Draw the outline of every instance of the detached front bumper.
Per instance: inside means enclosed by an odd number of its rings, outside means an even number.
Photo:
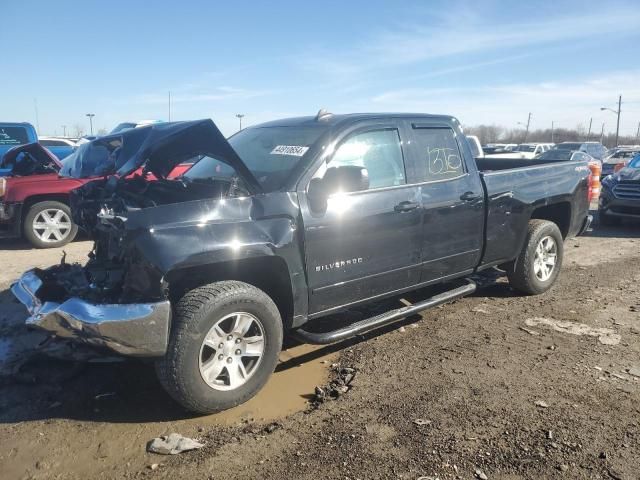
[[[72,297],[61,303],[40,300],[37,293],[43,283],[34,270],[25,273],[11,288],[13,295],[29,309],[30,317],[26,320],[26,324],[52,332],[61,337],[74,339],[86,343],[107,348],[122,355],[141,357],[156,357],[166,354],[171,317],[171,307],[169,301],[150,303],[122,304],[93,304],[76,297]]]

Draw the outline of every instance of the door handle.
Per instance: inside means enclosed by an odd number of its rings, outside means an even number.
[[[404,201],[394,206],[394,210],[397,212],[407,212],[418,208],[420,203],[408,201]]]
[[[469,202],[475,201],[481,199],[481,196],[474,193],[475,192],[468,191],[464,193],[460,196],[461,200]]]

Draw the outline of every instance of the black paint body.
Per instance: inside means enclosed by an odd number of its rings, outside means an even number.
[[[327,123],[327,130],[279,191],[267,193],[258,192],[239,198],[195,200],[130,211],[118,229],[116,250],[153,270],[146,281],[159,282],[166,293],[200,283],[226,279],[242,279],[265,289],[278,303],[288,328],[297,327],[312,319],[360,303],[458,277],[515,259],[522,247],[530,218],[548,218],[558,223],[565,237],[579,234],[588,214],[588,170],[586,162],[557,162],[548,165],[512,166],[509,161],[488,165],[474,159],[457,121],[453,117],[409,114],[356,114],[331,116],[320,120],[310,117],[272,122],[268,125],[295,125],[321,121]],[[330,196],[325,212],[311,209],[307,191],[310,179],[323,162],[329,161],[336,146],[353,132],[382,128],[399,130],[408,184]],[[450,180],[425,182],[423,168],[412,137],[415,123],[454,129],[465,173]],[[93,231],[91,235],[104,237],[105,232]],[[398,209],[401,204],[412,208]]]

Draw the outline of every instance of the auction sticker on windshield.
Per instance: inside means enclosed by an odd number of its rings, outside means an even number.
[[[310,147],[304,146],[298,146],[278,145],[269,153],[273,154],[284,155],[296,156],[300,157],[304,155]]]

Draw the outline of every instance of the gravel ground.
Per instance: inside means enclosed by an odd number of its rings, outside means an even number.
[[[60,361],[35,354],[0,381],[0,478],[100,478],[294,478],[307,479],[432,478],[488,479],[555,478],[640,478],[640,300],[637,286],[640,279],[640,226],[628,225],[567,241],[564,270],[556,286],[543,296],[519,297],[495,271],[482,276],[477,294],[413,317],[377,333],[328,348],[314,349],[296,345],[283,354],[278,372],[255,404],[221,415],[191,417],[170,401],[157,384],[151,366],[142,362],[98,363]],[[30,266],[57,262],[61,252],[25,250],[12,243],[12,249],[0,252],[1,263],[12,267],[0,271],[0,284],[4,290],[16,273]],[[205,448],[175,456],[152,455],[144,450],[149,439],[175,431],[205,443]],[[21,323],[27,313],[5,291],[0,293],[0,365],[3,345],[23,335]],[[70,353],[45,344],[36,348],[58,357]],[[79,255],[91,247],[80,241],[66,250]],[[404,298],[414,302],[430,293],[422,290]],[[345,386],[345,367],[354,369],[355,377]],[[81,349],[66,346],[78,359],[88,354]],[[324,386],[325,397],[313,394],[316,385]],[[384,309],[396,299],[371,308]]]

